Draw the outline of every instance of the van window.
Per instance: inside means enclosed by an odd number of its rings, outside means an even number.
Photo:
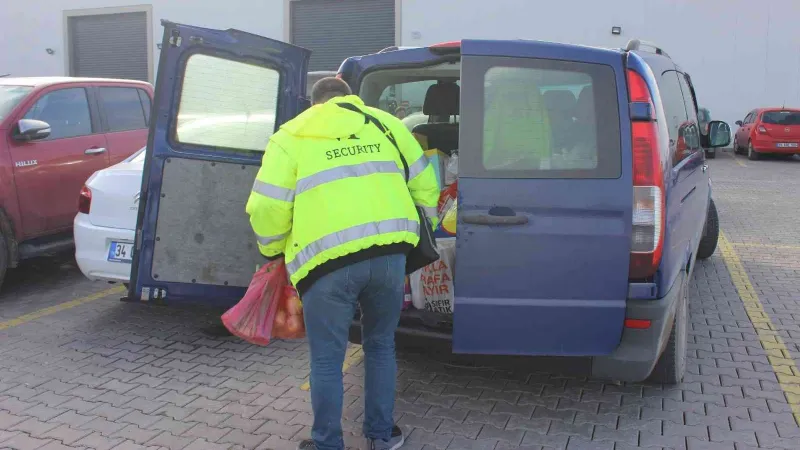
[[[379,108],[397,117],[403,121],[409,130],[418,124],[427,123],[430,119],[423,111],[426,96],[429,88],[440,82],[453,82],[459,85],[460,65],[452,62],[416,69],[387,69],[368,74],[361,83],[358,94],[368,105]],[[450,122],[458,122],[458,115],[448,117]],[[443,121],[444,117],[437,117],[436,121]]]
[[[424,104],[426,95],[429,88],[441,80],[437,79],[420,81],[400,82],[384,86],[378,98],[368,102],[373,106],[383,110],[402,120],[410,130],[415,125],[428,122],[429,118],[423,111]],[[449,118],[450,122],[458,122],[458,114]],[[460,83],[456,80],[447,79],[447,81],[454,81],[458,84]]]
[[[684,158],[677,153],[679,145],[679,138],[681,134],[681,127],[685,126],[688,119],[686,107],[683,97],[683,93],[679,82],[678,73],[673,70],[662,72],[657,82],[662,102],[665,115],[669,138],[670,158],[674,165],[678,163]]]
[[[463,86],[470,86],[469,91],[462,91],[462,110],[480,112],[462,117],[460,162],[465,175],[492,178],[614,178],[621,176],[621,151],[617,89],[613,68],[605,65],[551,60],[490,57],[468,57],[463,60]],[[468,151],[471,146],[479,151]]]
[[[280,73],[273,69],[252,64],[224,59],[203,54],[190,56],[186,64],[180,94],[179,106],[174,135],[177,142],[219,149],[242,150],[248,152],[263,152],[274,131],[280,81]]]
[[[681,87],[682,93],[687,119],[682,125],[679,131],[679,135],[678,150],[683,152],[676,156],[683,159],[701,149],[700,133],[694,100],[692,94],[687,78],[684,74],[678,72],[678,80]]]

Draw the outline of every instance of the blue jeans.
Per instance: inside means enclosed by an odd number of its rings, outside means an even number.
[[[361,306],[362,316],[363,350],[365,354],[365,411],[363,429],[365,437],[377,439],[389,439],[392,430],[397,368],[395,357],[394,334],[398,325],[404,293],[405,255],[399,254],[377,257],[351,265],[327,274],[315,282],[302,297],[305,325],[310,348],[311,364],[310,387],[314,420],[311,436],[318,450],[344,450],[341,422],[343,397],[343,380],[342,368],[348,342],[349,328],[355,313],[357,301]]]

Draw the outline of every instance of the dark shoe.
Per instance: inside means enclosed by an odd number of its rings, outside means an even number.
[[[399,427],[395,425],[392,430],[391,436],[388,440],[378,439],[368,439],[370,446],[370,450],[395,450],[400,448],[404,443],[404,438],[402,430]]]
[[[297,450],[316,450],[316,447],[312,439],[308,439],[301,441],[298,445]]]

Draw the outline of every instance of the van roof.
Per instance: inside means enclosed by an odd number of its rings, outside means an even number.
[[[111,83],[115,83],[136,84],[144,86],[151,86],[150,83],[137,80],[102,78],[78,77],[21,77],[9,78],[5,77],[0,79],[0,85],[9,85],[37,87],[46,86],[57,84],[76,83],[106,82]]]

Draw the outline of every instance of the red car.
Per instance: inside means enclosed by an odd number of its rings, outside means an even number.
[[[19,260],[68,249],[73,245],[72,224],[78,209],[77,199],[82,186],[94,172],[124,160],[146,144],[153,89],[150,84],[138,81],[62,77],[58,78],[0,78],[0,286],[8,268],[14,268]]]
[[[749,159],[756,160],[760,158],[761,154],[772,154],[789,155],[800,154],[800,110],[783,108],[761,108],[752,111],[741,121],[735,122],[740,128],[736,131],[733,143],[734,153],[746,151]]]

